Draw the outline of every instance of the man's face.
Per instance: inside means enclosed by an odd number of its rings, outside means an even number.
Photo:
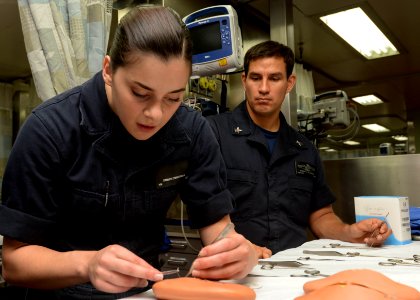
[[[247,77],[242,73],[242,82],[245,89],[247,105],[251,117],[254,121],[265,118],[278,118],[282,104],[287,93],[293,88],[295,82],[295,78],[294,74],[287,78],[286,71],[286,65],[283,58],[277,57],[269,57],[267,58],[261,58],[250,62]]]
[[[125,128],[132,136],[138,140],[147,140],[159,131],[171,118],[181,104],[185,91],[186,86],[190,73],[190,64],[182,58],[170,58],[167,62],[152,54],[143,53],[131,63],[119,68],[113,73],[110,64],[110,59],[108,56],[104,59],[103,76],[105,81],[108,100],[110,106],[119,118]]]

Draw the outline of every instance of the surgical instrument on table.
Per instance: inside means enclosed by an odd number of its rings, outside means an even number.
[[[319,270],[313,269],[308,269],[304,270],[304,272],[306,274],[291,274],[290,277],[315,277],[319,276],[323,277],[327,277],[330,275],[321,274]]]
[[[305,257],[300,257],[296,259],[298,260],[302,260],[309,261],[307,260],[323,261],[345,261],[340,259],[325,258],[321,258]]]
[[[358,252],[347,252],[345,255],[345,256],[350,257],[355,257],[359,256],[366,257],[371,257],[386,258],[389,260],[412,260],[416,263],[420,263],[420,255],[414,254],[412,258],[391,257],[387,257],[376,255],[372,255],[362,254]]]
[[[304,267],[308,265],[295,261],[261,261],[257,263],[260,265],[261,265],[261,269],[266,270],[271,270],[275,268],[275,267],[288,268],[306,268]]]
[[[420,255],[415,255],[417,254],[413,255],[413,258],[406,259],[409,260],[414,260],[415,262],[419,262],[420,264]]]
[[[303,250],[303,254],[311,254],[321,256],[335,256],[348,257],[361,256],[359,252],[348,252],[345,254],[342,253],[337,251],[333,251],[327,250],[329,251],[323,250],[320,251],[316,250]],[[370,258],[370,255],[369,256]]]
[[[311,254],[321,256],[330,256],[351,257],[359,257],[357,256],[364,257],[373,257],[389,259],[395,259],[410,260],[414,260],[414,262],[420,262],[420,255],[415,254],[412,258],[391,257],[389,257],[377,255],[361,254],[360,252],[353,252],[341,253],[337,251],[330,251],[320,250],[322,251],[314,250],[303,250],[303,254]]]
[[[362,246],[348,245],[344,245],[337,243],[330,243],[329,245],[325,245],[321,247],[324,248],[346,248],[363,249],[367,249],[371,247],[367,246]],[[381,249],[379,248],[372,248],[370,249]]]
[[[209,245],[213,244],[226,237],[229,232],[233,227],[234,229],[234,224],[232,223],[228,223],[224,228],[219,234]],[[190,268],[188,272],[185,276],[186,277],[190,276],[192,273],[193,269],[193,265],[194,261],[193,261]],[[199,258],[199,255],[198,256]]]
[[[311,254],[321,256],[332,256],[351,257],[355,257],[359,256],[368,257],[383,257],[381,256],[362,254],[358,252],[351,252],[343,253],[336,251],[328,251],[320,250],[322,251],[314,250],[303,250],[303,254]]]
[[[378,265],[383,266],[394,266],[398,265],[405,266],[411,266],[420,267],[420,263],[416,262],[407,262],[402,259],[388,259],[387,261],[383,262],[379,262]]]

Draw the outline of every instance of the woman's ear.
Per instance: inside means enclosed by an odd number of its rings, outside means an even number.
[[[103,65],[102,74],[104,81],[106,85],[111,85],[112,83],[112,73],[111,60],[110,56],[106,55],[103,60]]]

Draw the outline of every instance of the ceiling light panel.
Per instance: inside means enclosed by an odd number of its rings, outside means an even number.
[[[350,146],[356,145],[360,145],[360,142],[350,140],[342,142],[347,145],[352,145]]]
[[[396,136],[392,136],[392,138],[398,141],[407,141],[408,139],[408,137],[403,135],[394,135]]]
[[[365,124],[361,126],[369,130],[380,133],[381,132],[387,132],[391,131],[387,128],[378,124],[375,123],[371,124]]]
[[[360,7],[357,7],[347,10],[321,17],[320,18],[323,22],[341,37],[367,59],[374,59],[399,54],[397,49],[373,22]]]
[[[379,104],[384,103],[381,99],[376,96],[372,94],[368,95],[356,97],[353,97],[352,100],[364,106]]]

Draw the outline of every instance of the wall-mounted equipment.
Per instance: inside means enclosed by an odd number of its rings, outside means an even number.
[[[322,93],[314,96],[311,111],[298,111],[298,117],[299,131],[304,134],[309,138],[314,141],[321,139],[326,139],[332,142],[341,142],[349,140],[355,137],[360,127],[360,121],[357,112],[352,108],[348,106],[349,101],[346,93],[340,90]],[[349,111],[353,113],[353,122],[351,120]]]
[[[192,74],[193,77],[207,76],[211,75],[228,73],[241,70],[243,65],[243,49],[242,38],[238,20],[237,14],[233,7],[229,5],[220,5],[205,8],[194,12],[183,18],[183,20],[190,31],[193,43]]]
[[[343,91],[339,90],[316,95],[313,100],[313,107],[315,112],[312,116],[312,119],[319,118],[322,124],[326,126],[332,126],[336,125],[347,126],[350,124],[350,118],[349,113],[346,106],[348,99],[347,94]]]

